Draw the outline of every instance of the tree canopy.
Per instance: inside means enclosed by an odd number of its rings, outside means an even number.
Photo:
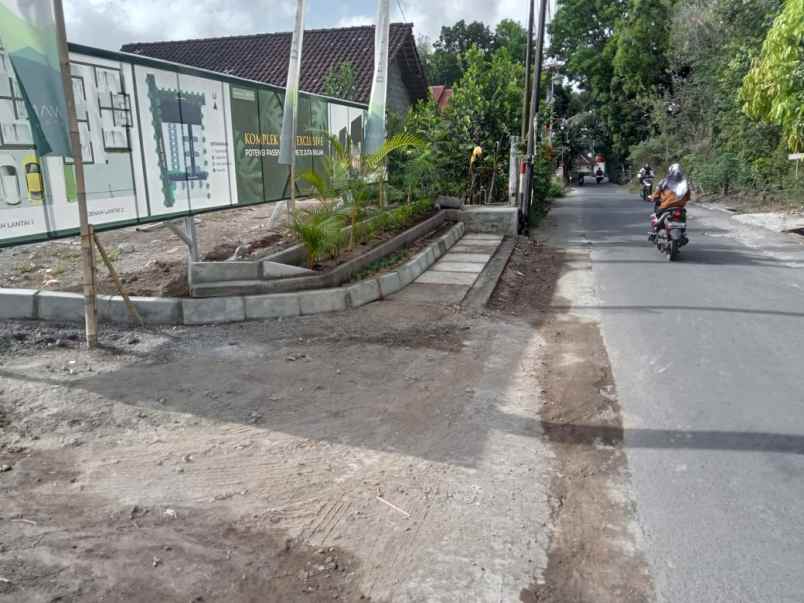
[[[763,44],[761,53],[742,83],[742,96],[745,111],[752,116],[782,127],[790,148],[797,151],[804,149],[804,0],[788,0],[780,15],[776,18]]]

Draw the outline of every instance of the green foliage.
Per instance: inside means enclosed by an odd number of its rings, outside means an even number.
[[[514,61],[524,65],[527,40],[527,31],[519,22],[509,19],[504,19],[498,23],[493,34],[487,25],[480,22],[466,23],[463,19],[450,27],[442,27],[440,36],[431,46],[426,38],[420,38],[416,43],[430,84],[451,86],[462,78],[468,66],[466,53],[474,47],[487,57],[499,49],[505,48]]]
[[[624,93],[634,98],[651,94],[666,87],[669,83],[668,62],[668,53],[672,21],[671,12],[671,3],[667,0],[630,0],[625,19],[619,24],[617,32],[611,41],[617,46],[613,59],[614,85],[620,85]]]
[[[490,30],[485,24],[476,21],[468,24],[463,20],[459,20],[454,26],[443,26],[439,37],[433,44],[433,51],[428,57],[428,73],[431,83],[450,86],[462,77],[465,70],[464,54],[471,48],[476,48],[483,54],[487,53],[493,48],[494,40]]]
[[[324,78],[323,91],[325,95],[348,100],[354,100],[356,89],[357,74],[354,64],[349,61],[344,61],[331,68]]]
[[[314,208],[297,211],[290,225],[292,231],[304,246],[307,253],[308,268],[313,269],[323,256],[329,254],[335,257],[341,248],[343,239],[341,234],[342,222],[332,204],[323,204]]]
[[[788,146],[795,151],[804,149],[804,0],[788,0],[783,10],[775,20],[764,41],[760,55],[755,61],[752,68],[743,81],[741,95],[744,110],[751,116],[779,126],[783,129]]]
[[[726,195],[733,184],[738,183],[741,172],[741,163],[737,155],[733,153],[725,152],[712,157],[702,157],[695,155],[688,156],[687,161],[689,165],[689,175],[703,192],[719,192]]]
[[[469,158],[473,148],[480,145],[485,154],[477,165],[487,183],[493,177],[498,179],[495,189],[499,195],[504,195],[504,186],[500,185],[507,177],[508,155],[501,149],[506,149],[510,135],[519,132],[522,87],[524,80],[524,70],[521,64],[513,60],[507,48],[502,48],[488,55],[478,48],[472,46],[464,55],[466,68],[462,77],[453,87],[454,94],[445,110],[441,113],[432,100],[419,103],[409,115],[403,127],[404,131],[430,143],[429,147],[418,156],[408,156],[406,162],[398,167],[403,172],[408,168],[421,180],[411,180],[401,185],[416,188],[416,182],[420,183],[418,194],[429,196],[440,194],[465,195],[469,184]],[[495,171],[493,167],[494,152],[498,142],[501,150]]]
[[[694,184],[704,191],[727,192],[733,188],[767,190],[791,184],[791,164],[783,159],[786,145],[796,148],[804,139],[804,0],[729,0],[597,0],[591,3],[580,0],[560,0],[552,31],[551,54],[563,60],[563,73],[575,84],[574,89],[558,89],[555,106],[561,125],[556,139],[557,149],[572,156],[591,151],[606,154],[609,175],[616,175],[620,161],[628,159],[632,166],[648,163],[659,169],[681,159],[688,167]]]
[[[512,59],[516,61],[521,61],[524,63],[527,45],[527,30],[518,22],[511,19],[503,19],[496,26],[494,35],[493,46],[495,49],[506,48]]]

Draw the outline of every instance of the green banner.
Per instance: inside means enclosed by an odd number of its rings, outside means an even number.
[[[39,155],[72,156],[69,138],[66,103],[59,63],[57,33],[52,0],[0,0],[0,42],[9,58],[22,92],[31,125],[35,145]]]

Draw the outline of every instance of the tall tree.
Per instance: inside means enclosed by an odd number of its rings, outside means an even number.
[[[432,84],[451,85],[461,77],[464,71],[464,61],[463,56],[471,47],[475,47],[485,55],[493,48],[493,36],[487,25],[477,21],[467,24],[463,19],[451,26],[443,26],[439,37],[433,44],[433,52],[430,58],[430,75]]]
[[[493,45],[495,49],[506,48],[513,60],[524,63],[527,44],[527,30],[518,22],[511,19],[504,19],[497,24],[494,32]]]
[[[744,108],[749,115],[777,125],[783,128],[788,146],[796,151],[804,150],[804,0],[789,0],[769,31],[764,41],[761,53],[742,83],[742,96]]]

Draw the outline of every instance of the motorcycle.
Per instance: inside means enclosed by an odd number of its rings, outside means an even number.
[[[596,183],[599,184],[604,180],[604,174],[602,170],[598,169],[596,172],[595,177]]]
[[[578,186],[583,186],[584,184],[584,175],[582,174],[578,174],[576,180]]]
[[[686,208],[671,208],[651,216],[652,233],[650,237],[655,244],[659,252],[666,256],[667,261],[674,261],[678,259],[680,248],[689,243],[686,231]]]
[[[643,201],[647,201],[653,192],[653,176],[647,176],[641,179],[642,188],[641,189],[641,197]]]

